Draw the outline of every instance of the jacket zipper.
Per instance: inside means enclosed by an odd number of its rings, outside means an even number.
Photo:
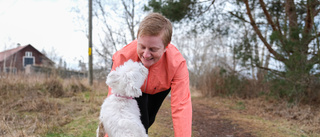
[[[146,82],[146,84],[144,92],[145,94],[147,89],[149,78],[150,72],[150,68],[149,66],[147,79]]]

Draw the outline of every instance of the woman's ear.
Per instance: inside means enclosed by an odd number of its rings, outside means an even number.
[[[169,43],[165,48],[164,52],[166,52],[167,48],[168,50]]]

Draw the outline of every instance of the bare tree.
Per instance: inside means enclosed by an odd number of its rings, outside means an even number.
[[[110,0],[112,1],[94,0],[94,18],[95,24],[94,30],[96,35],[99,41],[96,41],[94,46],[95,48],[95,52],[97,56],[98,60],[96,60],[98,66],[95,66],[106,73],[110,71],[112,62],[112,55],[118,50],[136,38],[136,34],[135,32],[137,25],[139,22],[137,15],[142,13],[136,5],[142,5],[134,0],[127,1],[123,0],[122,1]],[[103,66],[104,69],[100,68]]]
[[[127,44],[128,44],[128,40],[130,41],[135,39],[135,28],[138,22],[135,18],[137,9],[136,4],[134,0],[128,1],[117,1],[115,0],[111,1],[97,0],[93,0],[93,24],[94,22],[93,28],[94,36],[93,47],[95,59],[95,65],[99,65],[98,68],[102,66],[110,70],[112,62],[111,61],[112,55],[120,48]],[[88,37],[88,29],[87,21],[88,17],[86,8],[88,7],[79,5],[72,8],[75,14],[75,21],[80,31],[84,32],[84,34]],[[126,28],[130,31],[124,31],[123,28]],[[127,38],[130,37],[130,39]]]
[[[132,0],[128,2],[129,1],[121,0],[122,4],[124,8],[124,19],[126,23],[131,36],[131,40],[132,40],[136,39],[135,30],[134,30],[136,25],[137,25],[138,22],[135,21],[135,0]]]

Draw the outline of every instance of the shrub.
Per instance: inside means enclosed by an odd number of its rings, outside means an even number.
[[[49,92],[52,97],[60,97],[62,96],[64,92],[63,89],[63,85],[60,79],[52,77],[53,78],[48,78],[43,84],[43,86],[45,89],[46,90]]]
[[[217,95],[228,96],[235,95],[242,98],[250,98],[258,96],[260,92],[264,92],[267,90],[263,84],[265,84],[266,83],[261,83],[256,80],[252,79],[249,79],[238,74],[229,72],[223,68],[217,67],[205,72],[205,73],[200,76],[199,83],[197,88],[201,91],[204,96],[207,96],[212,97]]]

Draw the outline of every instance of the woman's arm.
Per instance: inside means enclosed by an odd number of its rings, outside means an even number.
[[[184,60],[180,65],[174,76],[171,87],[171,103],[172,115],[174,131],[175,137],[191,137],[192,127],[192,108],[190,91],[189,86],[189,75],[186,63]]]

